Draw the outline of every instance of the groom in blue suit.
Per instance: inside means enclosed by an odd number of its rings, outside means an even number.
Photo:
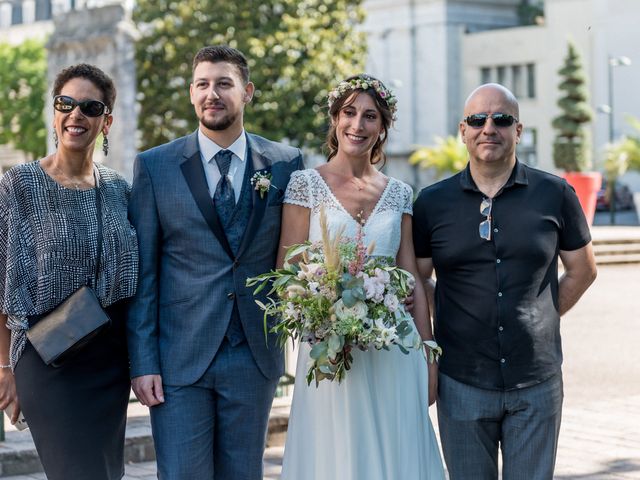
[[[138,291],[130,307],[127,326],[133,390],[142,404],[149,406],[158,464],[158,477],[163,480],[261,480],[263,453],[269,412],[276,387],[283,370],[283,355],[271,335],[265,340],[262,311],[257,307],[251,290],[244,285],[247,278],[274,268],[280,231],[282,200],[291,173],[303,167],[301,151],[243,131],[243,113],[254,92],[244,54],[224,45],[202,48],[194,58],[190,97],[200,124],[197,132],[144,152],[136,158],[129,216],[138,233],[140,248],[140,277]]]

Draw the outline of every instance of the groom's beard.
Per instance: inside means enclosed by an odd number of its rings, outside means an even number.
[[[199,118],[200,123],[209,130],[216,131],[226,130],[227,129],[234,124],[237,119],[237,114],[227,113],[222,118],[214,119],[207,119],[204,115]]]

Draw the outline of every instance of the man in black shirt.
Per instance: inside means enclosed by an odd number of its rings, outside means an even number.
[[[487,84],[475,89],[465,103],[465,117],[458,127],[469,154],[469,162],[465,170],[450,178],[422,190],[414,206],[414,242],[420,273],[429,288],[434,267],[437,277],[435,288],[435,336],[444,351],[439,367],[438,412],[442,445],[451,480],[498,479],[498,447],[502,449],[503,479],[552,479],[560,424],[562,400],[560,317],[574,305],[595,278],[596,272],[589,229],[574,190],[559,177],[523,165],[516,159],[515,150],[522,131],[517,100],[510,91],[498,84]],[[558,280],[558,255],[565,271]]]

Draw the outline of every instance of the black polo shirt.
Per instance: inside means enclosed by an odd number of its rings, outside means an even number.
[[[422,190],[414,204],[413,231],[416,256],[432,258],[437,278],[435,297],[436,315],[434,334],[444,353],[439,366],[441,372],[463,383],[492,390],[511,390],[537,384],[560,372],[562,359],[558,305],[558,250],[577,250],[590,242],[590,231],[574,190],[561,178],[517,162],[509,179],[492,201],[492,237],[490,242],[479,237],[478,226],[486,218],[480,214],[480,205],[484,197],[473,182],[468,165],[464,171]]]

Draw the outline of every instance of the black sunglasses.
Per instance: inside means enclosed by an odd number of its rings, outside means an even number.
[[[58,95],[54,97],[53,105],[55,110],[64,113],[70,113],[77,105],[83,114],[89,117],[98,117],[104,114],[109,114],[110,112],[108,107],[103,102],[96,100],[88,100],[80,102],[69,96],[62,95]]]
[[[519,121],[514,116],[507,114],[500,113],[496,113],[490,114],[481,113],[467,116],[464,120],[470,127],[477,128],[483,127],[489,117],[492,119],[495,126],[500,128],[504,128],[512,126],[515,122]]]

